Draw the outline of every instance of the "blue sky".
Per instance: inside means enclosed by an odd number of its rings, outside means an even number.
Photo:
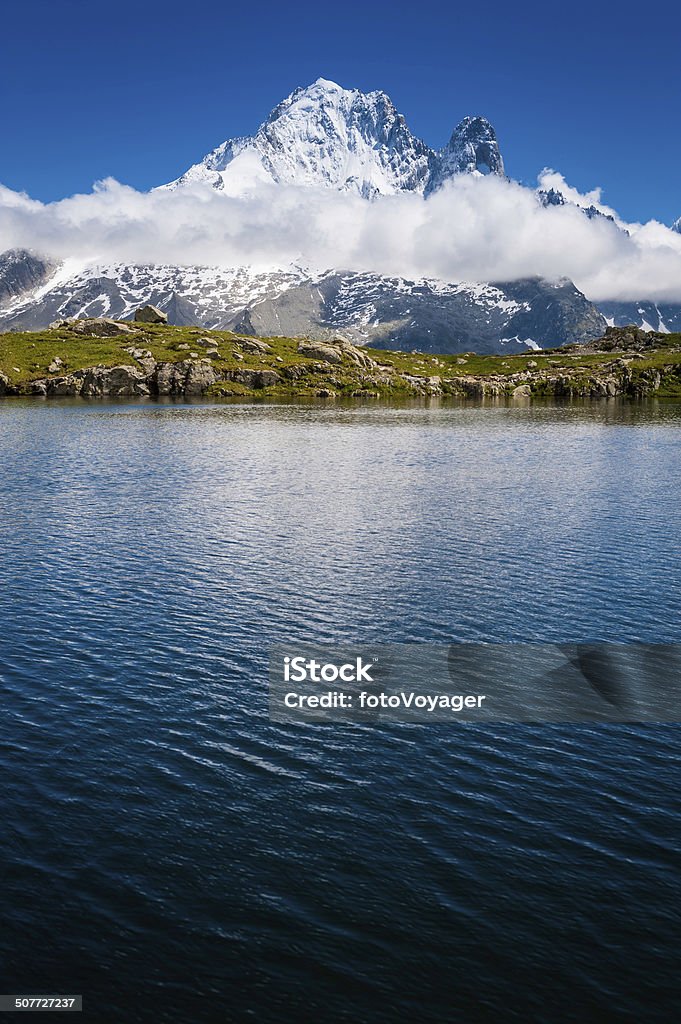
[[[243,3],[142,0],[93,5],[82,0],[36,0],[5,6],[0,44],[2,99],[0,182],[46,201],[89,189],[95,180],[110,175],[141,190],[172,179],[228,136],[252,133],[274,105],[298,85],[306,85],[320,76],[366,90],[381,88],[389,93],[415,132],[435,147],[445,143],[455,124],[466,114],[485,114],[496,127],[510,176],[529,183],[545,165],[559,169],[580,191],[603,185],[605,200],[629,220],[655,218],[668,222],[681,215],[681,62],[678,55],[681,14],[675,4],[651,0],[644,6],[577,0],[569,5],[435,2],[424,6],[375,3]]]

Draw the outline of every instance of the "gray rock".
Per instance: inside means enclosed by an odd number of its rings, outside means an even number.
[[[216,383],[220,378],[215,372],[212,366],[206,361],[190,364],[186,377],[184,390],[186,395],[201,395],[211,386]]]
[[[138,362],[147,375],[151,375],[156,367],[156,362],[150,350],[146,350],[134,347],[130,347],[125,350],[129,354]]]
[[[67,321],[64,325],[68,327],[70,332],[93,337],[112,337],[133,334],[133,329],[128,325],[106,317],[75,319]]]
[[[244,339],[239,341],[239,343],[244,350],[259,354],[265,354],[272,351],[272,346],[262,340],[250,339]]]
[[[47,394],[51,397],[74,397],[80,394],[80,390],[82,385],[82,380],[72,375],[51,378],[47,383]]]
[[[168,315],[153,305],[149,304],[139,308],[135,311],[134,318],[135,322],[150,323],[168,323]]]
[[[59,357],[54,357],[48,368],[48,373],[56,373],[64,366],[62,359]]]
[[[172,363],[168,362],[159,362],[152,380],[152,388],[160,396],[169,396],[178,395],[183,393],[189,365],[185,362]]]
[[[132,366],[121,365],[110,368],[104,367],[95,367],[81,372],[82,378],[80,393],[83,397],[103,396],[122,397],[144,396],[149,394],[149,388],[146,381],[146,375],[143,370]],[[73,378],[78,378],[79,374],[73,374]]]
[[[282,371],[282,375],[289,380],[297,380],[309,374],[310,370],[307,364],[295,364],[285,367]]]
[[[513,398],[527,398],[531,397],[532,393],[530,385],[526,384],[522,384],[514,388],[512,395]]]
[[[342,363],[342,353],[337,347],[319,342],[300,342],[297,347],[297,351],[302,355],[309,358],[320,359],[327,363],[338,364]]]
[[[232,371],[228,375],[230,379],[236,382],[252,388],[258,389],[271,386],[281,381],[281,377],[277,371],[269,369],[251,369],[245,368]]]
[[[198,362],[183,361],[176,363],[164,362],[158,363],[153,374],[149,379],[151,390],[160,396],[201,395],[211,386],[219,381],[221,377],[213,368],[208,360],[202,360]]]
[[[9,378],[2,373],[0,373],[0,396],[5,395],[10,387],[10,383]]]

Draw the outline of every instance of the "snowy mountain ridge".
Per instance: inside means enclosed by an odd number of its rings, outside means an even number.
[[[599,336],[605,320],[570,281],[550,282],[534,279],[503,284],[451,283],[430,279],[412,280],[369,273],[330,270],[316,275],[297,265],[277,272],[260,272],[248,267],[227,269],[216,267],[105,264],[82,267],[42,266],[28,251],[6,259],[10,269],[23,263],[31,273],[16,286],[12,300],[0,305],[0,331],[38,329],[60,319],[105,316],[129,320],[138,306],[151,302],[166,312],[171,323],[234,331],[255,336],[284,335],[334,338],[339,332],[359,344],[437,352],[481,351],[492,352],[541,347],[564,340],[583,340]],[[4,283],[0,266],[0,288]]]
[[[333,82],[321,78],[308,87],[297,89],[276,107],[254,135],[225,141],[176,180],[160,188],[171,189],[204,183],[228,194],[241,194],[257,181],[324,187],[354,192],[366,198],[408,191],[426,195],[440,187],[451,175],[466,173],[504,175],[504,166],[493,127],[484,117],[466,117],[454,131],[447,146],[437,152],[411,133],[403,116],[383,91],[364,93],[356,89],[345,89]]]

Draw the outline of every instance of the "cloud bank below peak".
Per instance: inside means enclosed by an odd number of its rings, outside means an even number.
[[[427,277],[450,281],[512,281],[535,275],[549,279],[570,278],[593,301],[650,299],[659,302],[681,302],[681,234],[660,223],[626,224],[601,201],[600,189],[581,195],[558,172],[547,170],[539,177],[539,189],[560,191],[567,204],[543,206],[534,190],[498,176],[456,175],[428,197],[409,192],[366,199],[358,195],[319,187],[275,184],[256,180],[245,194],[231,196],[201,185],[143,193],[109,178],[96,184],[92,192],[45,204],[0,185],[0,249],[28,248],[56,258],[87,262],[233,266],[250,265],[257,269],[283,268],[297,261],[314,270],[348,269],[416,279]],[[588,218],[580,207],[592,206],[605,215]]]

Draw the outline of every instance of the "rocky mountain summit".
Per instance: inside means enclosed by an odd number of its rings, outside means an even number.
[[[351,267],[312,267],[302,254],[295,265],[274,265],[266,271],[246,266],[184,266],[60,261],[24,248],[0,254],[0,331],[39,329],[59,319],[94,318],[130,319],[139,306],[152,303],[172,324],[231,330],[246,335],[294,334],[329,339],[341,332],[355,344],[454,353],[471,350],[486,353],[542,348],[565,342],[587,342],[600,335],[605,327],[632,324],[659,333],[681,330],[681,304],[657,304],[650,301],[591,303],[571,281],[530,278],[511,282],[415,280],[360,271]],[[253,136],[227,140],[175,181],[159,188],[176,193],[181,204],[184,190],[204,189],[203,195],[244,195],[259,182],[352,192],[370,201],[409,192],[425,198],[461,176],[506,176],[494,128],[483,116],[465,117],[454,130],[446,146],[434,150],[411,132],[405,119],[385,93],[346,89],[323,78],[307,87],[297,89],[274,109]],[[535,201],[546,207],[574,206],[556,187],[537,191]],[[614,220],[597,207],[578,207],[587,218]]]
[[[384,91],[365,92],[345,89],[333,82],[321,78],[308,87],[297,89],[274,109],[254,136],[227,140],[165,188],[173,189],[188,185],[205,184],[232,194],[240,193],[259,180],[279,183],[323,187],[355,192],[366,198],[408,191],[428,195],[456,173],[504,174],[504,166],[493,126],[483,117],[467,117],[455,128],[447,146],[436,151],[411,133],[404,118]]]

